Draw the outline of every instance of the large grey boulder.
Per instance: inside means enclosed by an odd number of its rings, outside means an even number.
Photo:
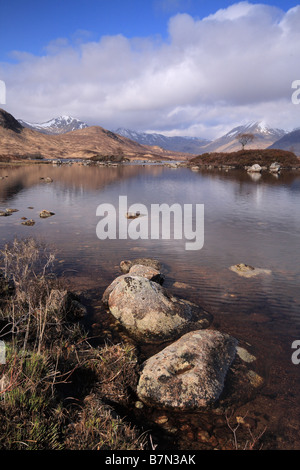
[[[213,330],[195,331],[188,333],[175,342],[147,360],[143,366],[137,389],[137,394],[140,400],[148,405],[164,409],[172,409],[188,411],[209,406],[218,400],[223,390],[227,372],[235,357],[236,352],[237,340],[229,335]]]
[[[159,284],[141,276],[134,276],[129,274],[120,277],[115,283],[114,287],[109,294],[108,299],[108,305],[111,313],[123,326],[133,338],[140,342],[153,343],[158,343],[173,340],[190,331],[207,328],[212,323],[212,316],[200,307],[190,302],[183,300],[172,295],[164,288]]]
[[[140,276],[150,280],[154,282],[163,283],[164,278],[160,272],[156,269],[152,267],[138,264],[134,264],[129,270],[129,273],[121,275],[114,279],[110,285],[106,289],[103,294],[102,301],[107,307],[108,303],[109,295],[120,281],[129,275]]]

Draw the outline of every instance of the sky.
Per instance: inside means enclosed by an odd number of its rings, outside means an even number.
[[[300,4],[289,0],[235,1],[169,0],[69,0],[12,0],[8,2],[0,1],[0,79],[6,83],[6,103],[0,106],[18,118],[31,122],[41,123],[60,115],[70,115],[93,125],[98,125],[111,130],[123,127],[139,131],[158,132],[168,135],[182,135],[212,139],[220,136],[237,126],[253,121],[262,121],[270,126],[291,130],[300,126],[300,107],[292,103],[292,83],[300,78]]]

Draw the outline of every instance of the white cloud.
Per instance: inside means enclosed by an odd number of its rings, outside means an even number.
[[[299,65],[300,59],[299,38],[300,6],[286,13],[274,7],[241,2],[221,10],[201,20],[197,20],[186,14],[178,14],[169,20],[169,39],[165,41],[158,37],[129,39],[121,35],[104,37],[99,41],[78,41],[71,43],[63,38],[56,39],[47,46],[44,57],[35,57],[27,53],[16,53],[17,64],[0,64],[0,76],[7,84],[7,110],[19,118],[34,122],[40,122],[61,114],[70,114],[86,121],[90,124],[98,124],[111,129],[123,126],[141,130],[154,130],[170,134],[193,135],[212,138],[243,122],[258,120],[264,120],[273,126],[290,129],[299,126],[300,108],[291,103],[291,83],[299,78]]]

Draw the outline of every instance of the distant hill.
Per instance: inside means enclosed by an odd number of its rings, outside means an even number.
[[[79,158],[88,159],[96,157],[102,158],[113,157],[119,160],[124,157],[131,159],[168,159],[185,159],[184,155],[170,152],[157,148],[143,146],[134,141],[116,134],[101,127],[97,126],[88,127],[70,132],[56,135],[50,135],[22,126],[11,114],[0,108],[0,156],[2,161],[14,158],[46,158],[50,159]]]
[[[32,123],[27,122],[20,119],[18,120],[20,124],[24,127],[29,129],[38,131],[45,134],[53,135],[57,135],[65,133],[76,130],[83,129],[89,127],[87,124],[77,119],[70,116],[59,116],[48,121],[40,124]]]
[[[222,153],[214,152],[200,155],[190,160],[189,165],[194,166],[206,167],[208,166],[219,167],[223,165],[226,166],[231,166],[242,169],[246,166],[251,166],[258,163],[261,166],[265,166],[269,167],[271,164],[276,162],[280,164],[282,168],[290,169],[295,167],[300,168],[300,160],[294,153],[283,150],[271,149],[256,149],[254,150],[240,150],[236,152]]]
[[[295,153],[296,155],[300,156],[300,129],[297,129],[293,131],[289,133],[288,133],[274,143],[268,148],[272,149],[279,149],[291,151]]]
[[[281,138],[286,134],[286,131],[279,129],[275,129],[268,126],[261,122],[252,122],[242,126],[238,126],[223,136],[217,139],[205,146],[201,148],[201,154],[212,152],[235,152],[241,149],[241,145],[237,138],[239,134],[249,133],[254,135],[254,140],[245,147],[249,149],[266,149],[276,141]]]
[[[123,128],[119,128],[113,132],[117,134],[121,135],[137,142],[143,145],[152,146],[157,146],[167,150],[178,152],[188,153],[198,155],[201,151],[202,147],[210,143],[210,140],[193,137],[181,137],[179,136],[169,137],[162,134],[155,133],[151,133],[139,132]]]

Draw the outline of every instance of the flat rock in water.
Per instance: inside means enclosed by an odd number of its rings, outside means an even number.
[[[229,269],[239,275],[243,277],[248,278],[254,277],[261,274],[265,274],[269,275],[273,272],[270,270],[260,268],[256,268],[245,264],[238,264],[234,266],[231,266]]]
[[[190,302],[176,297],[172,295],[160,285],[141,276],[124,275],[117,283],[109,295],[108,300],[108,305],[111,313],[123,326],[135,340],[146,343],[159,343],[176,339],[182,335],[190,331],[203,329],[209,327],[212,321],[212,315],[205,311],[200,307]]]
[[[137,394],[140,400],[149,405],[164,409],[177,409],[183,411],[194,410],[209,406],[219,399],[224,387],[225,380],[228,370],[236,355],[237,339],[215,330],[202,330],[188,333],[166,348],[146,361],[143,366],[137,389]]]
[[[52,212],[47,210],[42,210],[40,213],[40,218],[47,218],[52,216],[56,214]]]

